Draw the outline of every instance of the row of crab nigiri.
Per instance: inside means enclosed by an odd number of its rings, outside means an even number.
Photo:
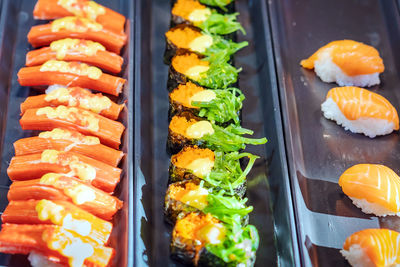
[[[222,14],[200,3],[214,1],[176,0],[172,8],[172,28],[165,34],[167,43],[164,61],[170,65],[168,84],[170,108],[169,112],[168,147],[172,155],[169,171],[169,185],[165,196],[164,209],[167,220],[175,226],[172,233],[171,252],[172,257],[185,263],[197,266],[252,266],[255,260],[255,256],[258,245],[258,236],[256,228],[248,224],[248,214],[252,211],[252,207],[246,205],[247,200],[244,196],[246,191],[246,177],[258,157],[249,153],[238,152],[248,144],[265,144],[266,138],[257,139],[245,138],[243,134],[252,134],[251,130],[240,127],[240,117],[244,95],[239,89],[230,86],[236,82],[239,70],[229,63],[232,55],[248,43],[236,43],[225,36],[243,28],[235,19],[237,14]],[[246,167],[242,169],[241,162],[244,158],[248,160]]]
[[[0,252],[16,254],[28,254],[32,266],[110,266],[116,250],[108,246],[113,227],[112,218],[124,203],[112,195],[120,179],[122,171],[118,166],[124,155],[119,149],[125,127],[118,119],[125,104],[117,104],[106,95],[91,92],[88,88],[118,97],[126,80],[102,71],[119,74],[124,59],[118,54],[126,41],[124,16],[92,1],[81,0],[75,1],[37,0],[33,14],[36,19],[56,19],[47,24],[33,26],[28,34],[28,41],[32,46],[42,48],[28,52],[26,59],[26,66],[18,72],[18,80],[21,86],[31,86],[41,90],[45,86],[49,86],[44,94],[30,96],[20,105],[21,115],[20,123],[23,130],[40,130],[39,135],[18,140],[14,143],[15,155],[11,160],[7,173],[12,182],[7,195],[9,202],[1,217],[3,223],[0,233]]]
[[[321,48],[308,59],[301,61],[303,68],[314,69],[318,76],[325,82],[335,82],[344,87],[333,88],[328,93],[325,101],[321,106],[323,114],[326,118],[334,120],[346,129],[356,133],[362,133],[371,138],[380,135],[390,134],[394,130],[399,130],[399,118],[396,110],[387,99],[378,94],[356,86],[371,86],[380,83],[379,75],[384,69],[383,61],[375,48],[361,43],[349,40],[333,41]],[[385,216],[389,215],[400,216],[400,177],[392,170],[384,165],[370,164],[358,164],[348,169],[340,176],[339,183],[343,191],[363,212],[380,216]],[[400,233],[389,229],[367,229],[356,233],[347,238],[341,252],[352,266],[396,266],[400,264]]]

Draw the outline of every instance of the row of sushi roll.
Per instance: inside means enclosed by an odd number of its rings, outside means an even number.
[[[394,129],[399,131],[399,119],[397,111],[389,101],[381,95],[360,87],[370,86],[380,84],[379,74],[384,71],[383,61],[378,52],[374,47],[358,42],[350,40],[338,40],[324,46],[307,59],[301,61],[301,65],[307,69],[313,69],[323,82],[335,82],[342,87],[332,88],[327,94],[326,99],[321,106],[322,113],[327,119],[334,120],[337,124],[354,133],[361,133],[371,138],[392,133]],[[400,217],[400,178],[393,170],[386,166],[377,164],[358,164],[347,169],[339,178],[339,183],[344,193],[351,199],[353,203],[365,213],[381,217],[390,216]],[[352,266],[400,266],[400,228],[392,229],[365,229],[353,234],[346,239],[341,252]]]
[[[250,213],[254,207],[246,205],[246,179],[258,156],[243,152],[247,144],[257,145],[266,143],[266,138],[255,139],[244,136],[253,134],[253,131],[241,127],[241,111],[245,97],[241,90],[235,87],[240,69],[236,69],[231,63],[235,52],[246,46],[247,42],[237,43],[232,40],[235,31],[245,31],[236,19],[237,13],[228,13],[233,10],[233,1],[226,0],[178,0],[172,2],[172,20],[171,27],[166,33],[166,49],[163,61],[170,66],[167,87],[169,91],[169,108],[168,149],[172,154],[169,171],[169,185],[165,196],[164,209],[166,220],[174,226],[172,233],[171,250],[172,257],[186,264],[197,266],[253,266],[259,242],[257,229],[248,223]],[[218,7],[217,11],[212,6]]]
[[[122,169],[117,167],[125,154],[119,150],[125,126],[118,120],[125,105],[114,102],[123,90],[125,79],[117,76],[121,71],[123,59],[119,54],[127,39],[124,29],[126,20],[124,16],[92,1],[80,0],[38,0],[33,11],[34,18],[53,21],[32,27],[28,34],[28,41],[35,49],[26,54],[26,67],[21,68],[18,73],[18,80],[21,86],[35,87],[41,93],[30,96],[20,105],[21,113],[20,124],[23,130],[41,131],[38,135],[17,140],[14,144],[15,154],[8,167],[7,173],[12,182],[7,195],[9,202],[1,217],[2,227],[0,234],[0,252],[15,254],[29,254],[29,259],[32,266],[94,266],[101,267],[110,266],[116,250],[109,245],[114,222],[113,218],[124,203],[112,194],[120,180]]]

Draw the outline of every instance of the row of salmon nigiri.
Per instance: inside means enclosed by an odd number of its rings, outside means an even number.
[[[325,82],[335,82],[344,87],[333,88],[328,93],[325,101],[321,106],[324,116],[335,121],[346,129],[356,133],[361,133],[372,138],[378,135],[390,134],[394,130],[399,130],[399,118],[396,110],[390,102],[382,96],[373,92],[356,86],[371,86],[380,83],[379,76],[384,70],[383,61],[375,48],[361,43],[349,40],[333,41],[321,48],[308,59],[301,61],[303,68],[314,69],[318,76]],[[400,216],[400,177],[392,170],[384,165],[370,164],[358,164],[345,171],[339,179],[339,184],[342,188],[344,193],[365,213],[380,216]],[[341,251],[342,255],[347,259],[352,266],[398,266],[400,262],[400,233],[389,229],[366,229],[355,233],[347,238]]]

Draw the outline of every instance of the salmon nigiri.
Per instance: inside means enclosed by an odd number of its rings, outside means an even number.
[[[343,192],[350,198],[357,207],[361,208],[363,212],[370,214],[371,213],[378,216],[395,215],[400,216],[400,177],[392,170],[384,165],[370,164],[358,164],[346,170],[339,178],[339,184],[342,188]]]
[[[355,233],[348,237],[345,242],[341,251],[342,254],[352,266],[367,267],[377,267],[400,266],[400,233],[386,229],[366,229]]]
[[[362,88],[356,87],[337,87],[331,89],[328,93],[325,102],[320,106],[325,117],[335,121],[340,125],[354,133],[362,133],[368,137],[373,138],[378,135],[383,135],[388,134],[395,130],[399,130],[399,118],[396,110],[387,99],[377,94]]]
[[[373,47],[362,43],[351,40],[340,40],[338,41],[334,41],[322,47],[307,59],[301,61],[301,66],[307,69],[314,69],[317,75],[325,82],[335,82],[341,86],[360,86],[362,87],[375,85],[380,83],[379,74],[384,71],[384,66],[382,58],[379,56],[379,52]]]

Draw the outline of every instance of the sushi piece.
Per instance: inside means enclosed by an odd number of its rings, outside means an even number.
[[[196,117],[189,113],[182,113],[172,117],[169,127],[168,134],[168,147],[172,153],[176,153],[186,146],[191,145],[197,145],[204,148],[205,147],[215,150],[227,152],[237,151],[246,147],[246,144],[259,145],[267,142],[267,138],[254,139],[242,137],[245,134],[253,134],[253,131],[246,129],[240,127],[232,124],[225,128],[213,124],[206,120],[201,120],[200,118]]]
[[[400,233],[386,229],[366,229],[355,233],[348,237],[344,243],[343,248],[340,252],[352,266],[366,267],[380,266],[378,267],[391,266],[400,266]]]
[[[55,201],[68,201],[74,204],[80,208],[104,220],[110,221],[118,210],[122,208],[123,202],[117,198],[74,177],[69,177],[62,174],[48,173],[38,179],[23,181],[16,181],[11,184],[7,197],[9,201],[41,200],[43,199]]]
[[[1,215],[2,223],[23,224],[52,224],[61,226],[66,229],[82,236],[86,236],[101,245],[105,245],[108,241],[113,227],[112,223],[101,219],[67,201],[52,201],[44,199],[40,200],[11,201]]]
[[[66,107],[61,105],[57,107],[46,107],[35,109],[27,109],[20,120],[21,127],[25,130],[36,130],[47,131],[52,130],[55,128],[66,128],[74,130],[86,135],[92,135],[98,137],[101,143],[111,147],[117,149],[121,143],[121,138],[125,128],[122,123],[108,119],[95,113],[75,107]]]
[[[66,0],[62,1],[58,0],[38,0],[33,11],[33,15],[35,19],[50,20],[74,15],[92,20],[100,24],[105,28],[118,33],[124,33],[124,29],[126,18],[122,15],[93,1],[81,0]]]
[[[350,198],[357,207],[361,208],[363,212],[380,216],[395,215],[400,216],[400,177],[392,170],[384,165],[370,164],[358,164],[346,170],[339,178],[339,184],[342,188],[343,192]]]
[[[389,134],[394,130],[399,130],[399,118],[396,110],[387,99],[377,94],[362,88],[356,87],[338,87],[330,90],[327,95],[325,102],[321,106],[321,110],[326,118],[336,121],[338,125],[342,125],[347,130],[349,130],[354,133],[361,133],[373,139],[376,136]]]
[[[172,57],[176,54],[181,54],[191,52],[196,53],[199,55],[210,56],[221,51],[226,51],[229,57],[242,48],[248,45],[248,42],[236,43],[230,40],[225,39],[220,36],[208,34],[199,30],[198,28],[184,24],[180,24],[166,32],[165,34],[167,45],[166,51],[164,56],[164,60],[168,65]]]
[[[226,223],[231,223],[233,215],[238,216],[243,224],[247,224],[248,214],[253,210],[253,206],[246,206],[247,198],[241,199],[235,196],[224,196],[225,191],[219,191],[208,189],[203,187],[202,183],[196,180],[188,180],[171,184],[170,184],[167,190],[164,203],[164,212],[169,220],[174,223],[179,218],[183,218],[187,213],[200,211],[206,214],[210,213],[218,219]]]
[[[55,107],[62,105],[70,107],[78,107],[96,113],[113,120],[117,120],[121,111],[125,105],[123,104],[119,105],[111,101],[109,97],[105,96],[100,93],[96,94],[90,92],[89,90],[78,87],[66,87],[57,85],[53,85],[48,87],[45,94],[27,97],[23,103],[21,103],[21,114],[22,116],[27,109],[40,108],[48,106]]]
[[[116,96],[118,96],[121,92],[126,80],[122,78],[104,73],[99,68],[87,65],[88,64],[77,62],[70,62],[54,60],[48,60],[42,66],[25,67],[21,68],[17,74],[19,82],[21,86],[47,86],[55,84],[70,87],[77,87],[88,88]]]
[[[384,66],[382,58],[379,56],[379,52],[373,47],[362,43],[351,40],[340,40],[338,41],[334,41],[324,46],[307,59],[301,61],[301,66],[307,69],[314,69],[316,74],[325,82],[335,82],[340,86],[358,86],[363,87],[372,86],[380,83],[379,74],[384,71]]]
[[[239,13],[227,14],[223,15],[214,10],[209,8],[204,5],[200,4],[197,0],[177,0],[173,6],[171,13],[172,13],[172,20],[174,24],[182,24],[182,23],[195,26],[199,28],[208,33],[222,35],[233,33],[239,30],[243,33],[246,32],[236,18]]]
[[[98,244],[89,238],[77,234],[60,226],[52,225],[30,225],[8,224],[3,224],[0,233],[0,252],[12,254],[27,254],[34,252],[44,255],[52,262],[58,263],[64,266],[89,266],[104,267],[108,266],[114,256],[115,252],[113,248],[103,246]]]
[[[36,179],[49,172],[62,173],[66,175],[73,176],[106,192],[113,192],[120,179],[120,177],[122,170],[85,156],[72,152],[64,152],[50,149],[52,150],[45,150],[41,153],[21,156],[14,156],[11,160],[10,164],[7,170],[7,174],[12,181],[23,180]]]
[[[74,152],[97,160],[114,167],[117,167],[124,155],[124,153],[104,145],[100,144],[100,139],[97,137],[83,135],[76,131],[63,128],[56,128],[51,131],[40,132],[38,136],[23,138],[14,142],[15,156],[20,156],[41,153],[47,149],[52,149],[60,151],[65,151]]]
[[[168,89],[171,90],[175,88],[180,84],[184,84],[190,81],[192,81],[204,87],[215,89],[223,89],[236,82],[239,73],[241,69],[237,69],[228,63],[229,58],[223,50],[222,53],[213,55],[212,58],[200,58],[196,53],[188,53],[174,56],[171,61],[171,65],[169,70]]]
[[[105,50],[105,47],[99,43],[88,40],[67,38],[51,42],[50,46],[30,51],[26,54],[26,66],[30,67],[43,64],[49,60],[54,60],[77,61],[95,66],[107,71],[114,73],[120,73],[123,62],[123,58],[116,54]]]
[[[54,41],[67,38],[73,38],[90,40],[101,44],[109,51],[119,54],[127,39],[126,35],[122,33],[116,33],[106,29],[100,24],[86,18],[69,16],[55,20],[47,24],[33,26],[30,30],[27,37],[30,44],[35,48],[49,45]]]
[[[186,264],[197,266],[253,266],[255,259],[255,254],[259,244],[259,239],[257,231],[255,227],[250,224],[243,228],[238,221],[231,225],[223,223],[209,214],[205,214],[192,212],[182,218],[178,219],[172,232],[171,251],[172,257]]]
[[[213,123],[222,124],[229,122],[236,124],[240,124],[239,114],[242,107],[242,103],[245,97],[239,89],[235,88],[229,88],[222,90],[215,90],[205,89],[191,82],[185,84],[181,84],[169,94],[170,106],[170,116],[172,116],[183,111],[187,111],[192,113],[197,116],[206,118]]]
[[[226,153],[218,151],[213,152],[212,150],[205,148],[200,148],[196,146],[188,146],[183,148],[180,152],[172,156],[169,171],[170,182],[173,183],[188,180],[203,180],[208,187],[213,187],[217,190],[225,190],[225,194],[241,196],[242,198],[246,190],[246,176],[250,171],[255,161],[259,157],[248,153],[240,153],[236,152]],[[243,171],[241,167],[240,160],[248,157],[248,163]]]

